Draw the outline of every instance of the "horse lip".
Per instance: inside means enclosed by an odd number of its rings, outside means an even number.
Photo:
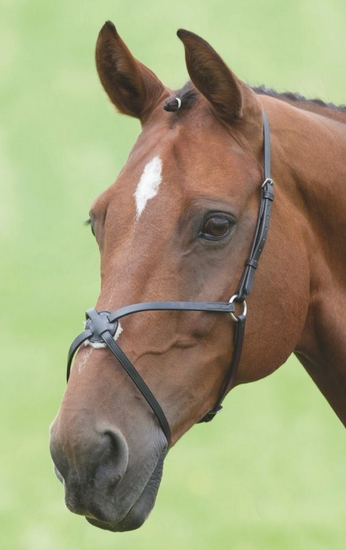
[[[159,458],[154,470],[142,491],[123,518],[114,522],[103,521],[89,514],[86,517],[87,521],[92,525],[96,527],[114,532],[128,531],[137,529],[144,523],[154,506],[162,476],[164,459],[166,455],[166,449],[164,449]],[[149,504],[138,514],[135,508],[141,505],[146,497],[149,491],[149,496],[144,504],[144,505]]]

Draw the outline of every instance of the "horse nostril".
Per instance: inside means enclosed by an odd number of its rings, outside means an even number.
[[[82,488],[90,490],[94,485],[112,490],[124,475],[127,468],[129,452],[125,437],[117,430],[107,426],[107,429],[91,431],[86,434],[61,432],[52,434],[50,449],[55,468],[55,472],[59,480],[69,487],[77,485]]]
[[[110,489],[113,490],[115,485],[121,480],[127,468],[129,455],[128,447],[124,437],[119,431],[112,429],[106,429],[102,436],[103,451],[96,466],[95,477],[95,482],[103,482],[105,479]]]

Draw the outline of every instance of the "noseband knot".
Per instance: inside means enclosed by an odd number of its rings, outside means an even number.
[[[86,311],[86,319],[87,319],[85,327],[86,330],[90,330],[91,334],[89,338],[90,342],[95,343],[104,343],[102,336],[105,332],[109,331],[113,337],[118,326],[118,321],[110,322],[108,317],[111,313],[108,311],[104,311],[98,312],[93,308]]]

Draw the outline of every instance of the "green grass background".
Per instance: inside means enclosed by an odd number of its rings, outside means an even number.
[[[93,59],[96,36],[105,19],[112,19],[133,52],[168,84],[177,88],[187,80],[182,46],[174,33],[180,26],[197,32],[210,41],[240,77],[254,85],[265,83],[281,91],[287,89],[338,103],[346,102],[346,5],[344,0],[265,0],[161,0],[98,0],[0,0],[0,147],[1,357],[0,548],[4,550],[180,549],[293,550],[345,549],[346,545],[346,439],[342,425],[294,358],[272,376],[261,382],[236,389],[228,399],[225,411],[210,425],[194,427],[168,456],[159,498],[149,521],[137,532],[116,535],[98,530],[64,508],[62,488],[54,476],[48,450],[48,427],[57,410],[65,385],[65,360],[68,344],[81,326],[83,311],[95,303],[99,286],[98,252],[88,229],[82,226],[93,198],[114,181],[140,128],[137,122],[115,114],[98,82]]]

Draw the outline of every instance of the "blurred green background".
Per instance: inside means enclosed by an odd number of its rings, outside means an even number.
[[[98,0],[0,0],[0,151],[1,353],[0,549],[5,550],[146,549],[293,550],[345,549],[346,541],[346,439],[342,425],[294,358],[267,380],[236,389],[229,398],[224,412],[214,423],[193,428],[169,455],[157,504],[149,520],[139,531],[118,535],[98,530],[65,509],[62,488],[54,476],[48,450],[48,427],[57,410],[65,385],[65,361],[68,344],[81,327],[82,312],[95,303],[99,287],[98,253],[89,229],[82,226],[93,198],[114,181],[140,128],[138,122],[115,114],[99,84],[94,65],[94,45],[98,31],[106,19],[112,19],[134,54],[150,67],[171,87],[180,87],[187,79],[182,46],[174,34],[180,26],[197,32],[210,41],[240,77],[254,85],[262,84],[338,103],[346,102],[346,5],[344,0],[253,1],[208,0],[142,1]]]

